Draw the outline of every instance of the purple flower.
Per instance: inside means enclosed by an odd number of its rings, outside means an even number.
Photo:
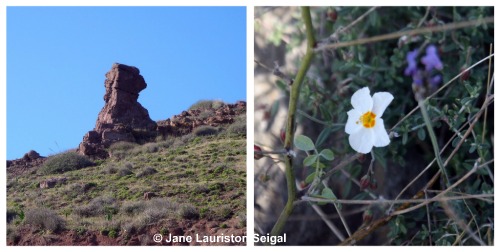
[[[416,58],[418,55],[418,49],[416,49],[407,53],[406,59],[408,63],[408,67],[406,68],[404,73],[405,73],[406,76],[414,75],[417,71],[417,63]]]
[[[430,83],[432,87],[436,87],[441,83],[442,77],[441,75],[437,75],[435,76],[431,78],[430,77],[429,83]]]
[[[443,66],[442,63],[437,54],[437,50],[435,46],[431,45],[427,47],[426,52],[426,56],[422,57],[421,61],[425,66],[425,71],[429,72],[434,68],[438,70],[442,70]]]

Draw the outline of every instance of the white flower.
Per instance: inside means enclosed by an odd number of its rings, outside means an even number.
[[[347,112],[348,118],[345,128],[346,133],[349,134],[349,143],[354,150],[360,153],[369,153],[373,147],[382,147],[386,146],[391,142],[387,133],[384,127],[384,122],[381,117],[383,113],[393,99],[393,95],[387,92],[378,92],[371,96],[368,87],[364,87],[354,93],[351,99],[351,102],[353,109]]]

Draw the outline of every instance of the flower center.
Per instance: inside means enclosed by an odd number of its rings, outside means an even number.
[[[367,128],[373,128],[375,125],[375,121],[376,115],[370,111],[362,115],[357,123],[361,122],[364,127]]]

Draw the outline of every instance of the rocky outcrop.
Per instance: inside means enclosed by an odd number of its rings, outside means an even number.
[[[143,196],[144,200],[148,200],[153,199],[151,198],[158,196],[153,192],[145,192]]]
[[[11,160],[7,160],[6,164],[7,166],[7,171],[8,175],[18,175],[31,170],[37,167],[41,166],[46,159],[46,157],[40,156],[40,154],[34,150],[30,150],[30,151],[23,155],[23,157],[19,159]]]
[[[148,111],[138,102],[139,92],[146,88],[147,85],[138,68],[117,63],[115,63],[106,75],[105,86],[106,92],[104,96],[105,105],[99,113],[94,130],[90,131],[83,137],[83,141],[79,145],[78,152],[85,155],[96,158],[106,158],[108,154],[105,149],[115,142],[122,141],[137,142],[138,138],[149,132],[155,132],[157,126],[155,122],[150,119]]]
[[[239,101],[234,104],[225,104],[216,109],[208,108],[203,110],[197,109],[183,111],[180,115],[176,115],[166,120],[158,121],[158,125],[157,130],[159,135],[165,136],[172,135],[177,136],[187,134],[193,131],[197,127],[205,125],[216,127],[233,123],[236,117],[246,113],[246,101]]]
[[[67,180],[67,178],[65,177],[61,177],[57,178],[51,178],[43,180],[39,183],[40,188],[42,189],[49,188],[53,188],[55,185],[60,184],[64,184]]]
[[[115,63],[112,68],[106,75],[105,86],[106,92],[104,96],[105,105],[99,113],[96,123],[95,128],[84,135],[83,139],[78,148],[78,152],[92,158],[97,158],[101,159],[109,157],[109,153],[105,150],[113,143],[121,141],[143,143],[154,140],[158,135],[163,136],[173,135],[176,136],[187,134],[197,127],[204,125],[208,125],[216,127],[226,124],[234,123],[235,117],[246,113],[246,102],[240,101],[234,104],[223,104],[216,108],[211,108],[195,109],[184,111],[179,115],[174,116],[171,118],[157,123],[150,119],[148,111],[138,102],[139,92],[148,87],[138,68],[121,64]]]

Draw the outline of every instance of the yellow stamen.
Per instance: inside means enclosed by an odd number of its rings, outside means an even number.
[[[367,112],[360,117],[359,121],[355,122],[357,123],[361,122],[364,127],[367,128],[373,128],[375,125],[375,121],[376,115],[370,111],[368,112]]]

